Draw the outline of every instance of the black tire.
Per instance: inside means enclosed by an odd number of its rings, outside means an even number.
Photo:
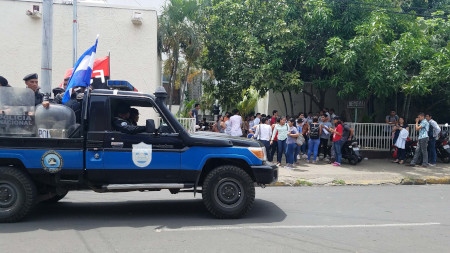
[[[31,211],[35,204],[36,198],[36,188],[34,184],[31,180],[28,175],[16,168],[12,167],[0,167],[0,223],[11,222],[16,222],[22,219]]]
[[[358,156],[356,155],[352,155],[348,160],[351,165],[356,165],[358,162]]]
[[[65,190],[61,193],[57,194],[49,199],[47,199],[41,202],[41,203],[48,204],[52,204],[56,203],[60,200],[64,198],[68,193],[68,190]]]
[[[212,170],[205,179],[202,188],[202,196],[204,204],[208,211],[216,217],[222,219],[234,219],[242,217],[244,215],[252,208],[255,197],[255,188],[254,183],[250,176],[243,170],[235,166],[225,165]]]

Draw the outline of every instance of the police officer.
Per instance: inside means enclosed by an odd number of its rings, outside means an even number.
[[[113,126],[115,130],[125,133],[130,134],[134,134],[141,133],[146,131],[146,127],[144,126],[136,126],[132,125],[129,121],[130,113],[130,106],[126,104],[120,104],[118,107],[117,112],[118,116],[114,118],[113,122]]]
[[[38,75],[37,73],[33,73],[25,76],[23,79],[24,80],[27,87],[28,88],[32,90],[35,94],[35,105],[37,105],[41,104],[44,100],[44,94],[40,93],[39,91],[40,87],[38,85]]]
[[[7,79],[2,76],[0,76],[0,86],[3,87],[11,87],[9,84]]]
[[[65,105],[73,110],[75,114],[76,118],[76,123],[81,123],[82,102],[83,100],[85,89],[85,87],[74,87],[73,89],[73,93],[72,93],[69,101],[67,101]],[[62,104],[62,99],[61,102]]]

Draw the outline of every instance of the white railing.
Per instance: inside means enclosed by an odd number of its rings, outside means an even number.
[[[387,124],[379,123],[348,123],[354,130],[354,134],[355,138],[359,140],[359,143],[362,149],[366,150],[383,151],[389,151],[391,147],[393,135],[392,130],[392,126]],[[409,124],[409,137],[413,140],[417,140],[418,133],[415,129],[415,124]],[[443,130],[449,131],[443,124],[438,126]]]
[[[177,119],[184,128],[190,133],[194,133],[195,131],[195,124],[196,126],[195,118],[177,118]]]

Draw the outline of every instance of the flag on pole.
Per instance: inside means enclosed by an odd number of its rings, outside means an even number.
[[[106,57],[95,59],[93,66],[93,69],[91,77],[91,85],[92,89],[107,89],[107,82],[110,78],[110,56],[106,56]],[[64,77],[64,79],[70,79],[71,76],[73,71],[73,68],[71,68],[66,70]],[[64,82],[61,82],[59,85],[60,88],[64,88]]]
[[[82,54],[75,64],[73,73],[70,79],[62,100],[63,104],[67,103],[70,99],[75,87],[89,87],[91,79],[92,71],[95,58],[96,51],[97,47],[98,39],[97,37],[95,44]]]
[[[108,56],[101,58],[97,59],[94,61],[93,70],[91,78],[91,85],[92,89],[108,89],[107,84],[107,82],[110,78],[110,57],[108,54]]]

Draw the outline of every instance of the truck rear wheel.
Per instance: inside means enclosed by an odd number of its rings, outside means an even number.
[[[235,166],[225,165],[212,170],[205,179],[202,189],[202,195],[203,201],[208,211],[218,218],[222,219],[239,218],[247,213],[253,205],[255,197],[255,189],[253,181],[245,171]]]
[[[36,189],[34,184],[28,176],[23,172],[13,167],[0,167],[0,222],[17,222],[26,216],[34,206],[36,198]]]

